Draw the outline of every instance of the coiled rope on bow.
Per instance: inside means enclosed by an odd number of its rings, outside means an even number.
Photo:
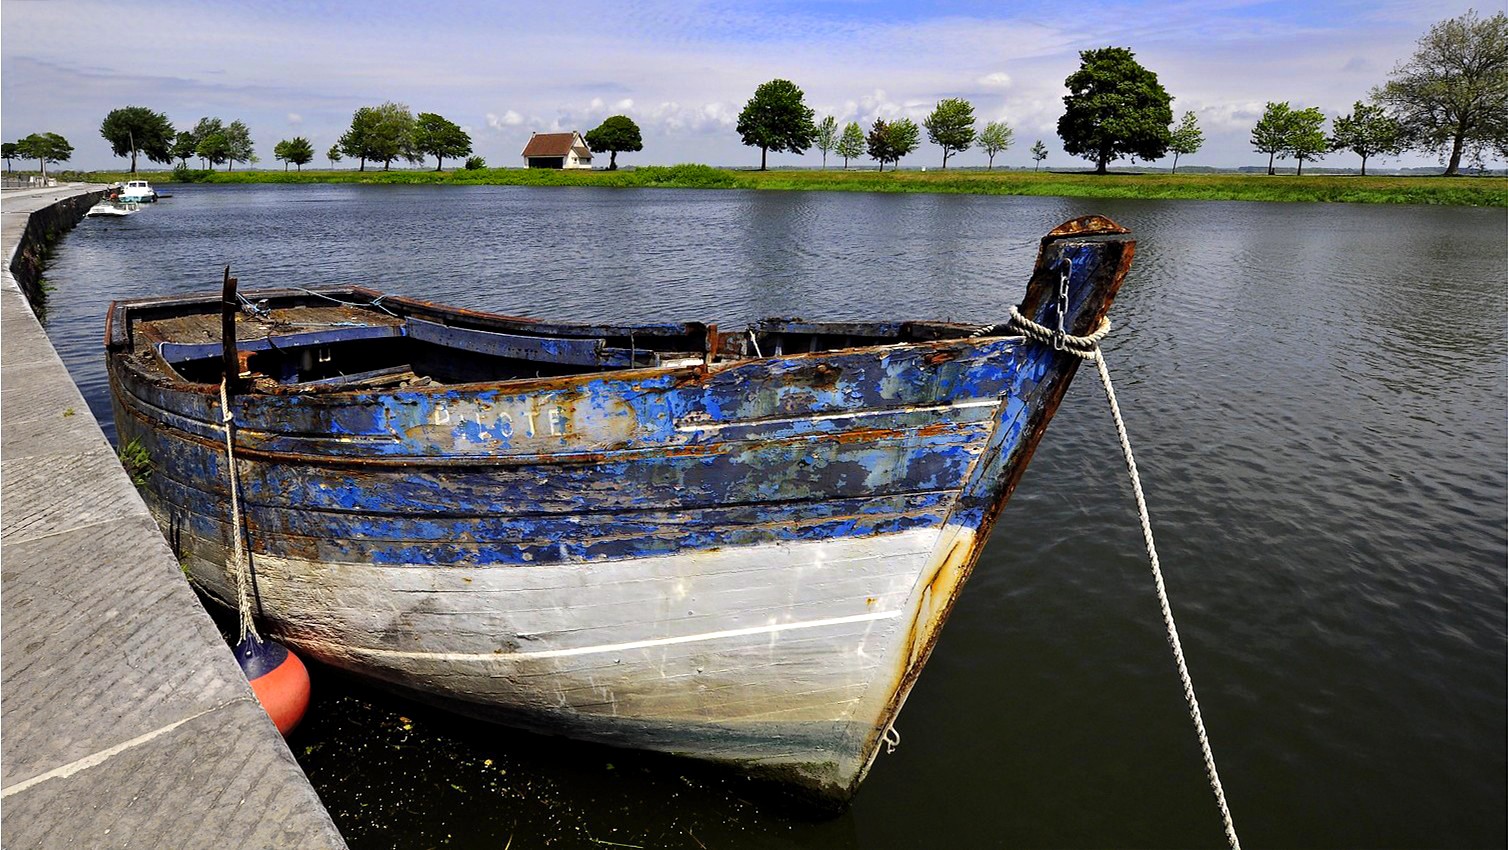
[[[226,438],[227,464],[231,502],[231,522],[233,530],[233,548],[231,569],[235,580],[239,618],[239,632],[238,643],[245,640],[249,635],[261,640],[256,631],[252,616],[250,592],[250,555],[246,548],[243,536],[243,514],[239,498],[238,471],[234,453],[234,415],[229,402],[228,377],[223,379],[219,389],[222,408],[222,420]]]
[[[1208,781],[1218,804],[1228,844],[1234,850],[1239,850],[1240,844],[1220,780],[1174,619],[1155,546],[1149,515],[1129,437],[1116,398],[1107,365],[1099,344],[1111,327],[1107,318],[1088,336],[1068,335],[1030,320],[1012,306],[1008,326],[1030,339],[1095,363],[1118,433],[1140,519],[1142,531],[1169,644],[1173,653],[1186,700],[1200,746]],[[996,326],[989,326],[976,335],[987,332]]]

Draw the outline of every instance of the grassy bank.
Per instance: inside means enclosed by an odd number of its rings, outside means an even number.
[[[736,188],[766,190],[901,192],[1161,199],[1416,204],[1508,207],[1508,177],[1445,177],[1233,174],[1094,174],[1010,171],[930,171],[820,170],[734,171],[691,164],[607,172],[522,169],[365,171],[341,170],[196,172],[197,183],[330,183],[582,186],[633,188]],[[130,178],[127,174],[98,172],[83,176],[103,183]],[[173,182],[169,172],[144,175],[155,182]]]

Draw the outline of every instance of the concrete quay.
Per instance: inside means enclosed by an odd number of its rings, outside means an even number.
[[[260,706],[225,643],[182,575],[176,560],[43,330],[11,269],[32,250],[33,216],[73,219],[105,187],[76,185],[0,194],[0,244],[7,262],[0,274],[0,846],[7,848],[344,848],[343,840],[288,748]]]

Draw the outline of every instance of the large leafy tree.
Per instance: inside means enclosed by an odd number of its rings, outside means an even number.
[[[232,169],[235,162],[254,163],[259,160],[255,153],[249,129],[241,120],[235,120],[225,127],[224,134],[226,145],[226,151],[227,172]]]
[[[983,130],[978,135],[978,145],[988,156],[988,170],[992,170],[994,157],[1008,149],[1013,141],[1014,131],[1006,122],[1002,121],[988,122]]]
[[[419,153],[436,156],[437,162],[436,172],[442,170],[444,158],[458,159],[469,155],[472,150],[472,141],[470,136],[458,125],[435,113],[420,113],[415,122],[413,133],[413,146]]]
[[[1374,156],[1397,155],[1401,150],[1401,129],[1395,119],[1379,106],[1358,101],[1353,104],[1352,113],[1334,118],[1330,147],[1333,151],[1350,150],[1361,157],[1361,174],[1365,177],[1368,158]]]
[[[938,102],[933,111],[923,122],[930,141],[943,149],[942,169],[946,169],[950,155],[966,150],[973,145],[975,138],[975,120],[973,107],[968,101],[958,98],[948,98]]]
[[[883,172],[885,163],[891,158],[890,138],[888,132],[888,124],[877,117],[866,137],[866,150],[869,157],[877,161],[879,165],[878,170]]]
[[[16,144],[16,152],[19,156],[37,159],[42,176],[46,177],[46,163],[67,161],[73,153],[72,145],[59,134],[49,132],[28,135]]]
[[[1042,140],[1038,139],[1030,150],[1031,155],[1034,161],[1034,172],[1039,170],[1041,162],[1047,158],[1049,152]]]
[[[816,148],[822,152],[822,168],[825,169],[826,161],[829,152],[835,149],[838,142],[838,134],[835,116],[825,116],[816,126],[817,130],[814,143]]]
[[[13,171],[11,160],[19,155],[18,144],[14,142],[6,142],[0,145],[0,154],[5,161],[7,171]]]
[[[294,137],[293,139],[280,141],[274,148],[274,157],[285,162],[285,172],[288,164],[295,164],[301,172],[301,166],[311,161],[314,155],[314,151],[309,140],[303,137]]]
[[[379,119],[376,107],[361,107],[355,111],[350,126],[337,142],[341,151],[346,155],[359,160],[359,170],[364,172],[367,158],[373,158],[373,146],[370,140],[376,136]]]
[[[200,139],[195,148],[195,154],[212,167],[228,161],[231,151],[229,142],[222,128],[220,131],[212,132]]]
[[[1389,81],[1372,93],[1375,100],[1394,114],[1401,126],[1405,146],[1437,153],[1447,160],[1446,175],[1457,174],[1463,155],[1505,148],[1503,115],[1508,112],[1508,16],[1501,12],[1483,20],[1472,10],[1457,18],[1437,23],[1419,41],[1413,57],[1395,68]]]
[[[386,102],[376,107],[362,107],[354,114],[351,126],[340,140],[341,149],[346,154],[361,161],[360,170],[365,170],[366,161],[383,161],[385,170],[389,170],[392,160],[414,152],[413,135],[415,121],[408,107],[400,103]]]
[[[899,159],[917,150],[920,144],[921,130],[914,122],[907,118],[901,118],[890,123],[887,129],[894,167],[898,168]]]
[[[1064,97],[1065,113],[1058,121],[1058,132],[1068,153],[1096,162],[1096,173],[1105,174],[1109,161],[1128,156],[1149,160],[1162,158],[1171,140],[1169,126],[1172,122],[1171,98],[1159,82],[1156,74],[1139,64],[1130,50],[1117,47],[1081,51],[1081,67],[1064,81],[1070,93]]]
[[[1295,112],[1287,101],[1283,102],[1267,102],[1264,113],[1252,130],[1250,141],[1255,151],[1269,153],[1269,160],[1267,172],[1269,176],[1275,174],[1275,159],[1287,158],[1295,126]]]
[[[193,138],[195,147],[195,154],[210,165],[216,164],[199,152],[199,146],[208,138],[215,135],[223,136],[225,128],[221,119],[214,117],[202,117],[190,132]],[[223,157],[220,161],[224,161]]]
[[[1190,155],[1197,152],[1202,146],[1204,138],[1195,113],[1187,110],[1183,115],[1178,126],[1172,130],[1171,137],[1168,149],[1174,153],[1174,161],[1172,167],[1172,173],[1176,174],[1179,155]]]
[[[857,122],[849,122],[844,128],[835,148],[835,153],[844,158],[844,170],[847,170],[849,161],[864,155],[866,147],[866,140],[863,130]]]
[[[101,123],[100,134],[110,143],[114,156],[129,156],[131,161],[130,173],[136,173],[138,153],[143,154],[151,161],[167,164],[172,162],[173,156],[171,150],[176,133],[166,115],[140,106],[127,106],[110,111]]]
[[[595,151],[605,151],[610,153],[609,170],[616,170],[616,155],[620,152],[634,152],[641,151],[643,147],[642,135],[639,127],[632,119],[625,115],[616,115],[606,119],[597,127],[587,133],[584,138],[588,145]]]
[[[877,160],[882,172],[886,162],[894,163],[897,169],[900,158],[915,151],[920,143],[920,128],[908,118],[900,118],[888,123],[877,118],[867,138],[867,150],[870,157]]]
[[[1301,175],[1304,161],[1319,161],[1330,148],[1329,140],[1322,128],[1326,117],[1318,108],[1313,107],[1294,111],[1292,131],[1288,144],[1288,151],[1298,162],[1297,174]]]
[[[813,110],[805,104],[803,91],[792,82],[782,79],[775,79],[760,85],[739,115],[736,129],[745,145],[761,148],[761,170],[767,170],[767,155],[770,150],[801,154],[812,145],[817,133]]]
[[[188,131],[179,131],[176,135],[171,150],[172,157],[180,161],[182,167],[187,168],[187,160],[194,155],[197,142],[192,132]]]

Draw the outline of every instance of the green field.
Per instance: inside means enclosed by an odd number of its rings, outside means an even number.
[[[614,171],[569,171],[519,168],[444,171],[314,170],[287,172],[269,170],[193,172],[199,183],[339,183],[581,186],[632,188],[727,188],[769,190],[948,193],[1113,198],[1417,204],[1508,207],[1508,177],[1276,175],[1225,173],[1162,174],[1108,174],[1008,171],[956,171],[794,170],[752,171],[717,169],[696,164]],[[96,182],[128,180],[130,175],[115,171],[64,175]],[[139,175],[156,182],[173,183],[170,171]]]

